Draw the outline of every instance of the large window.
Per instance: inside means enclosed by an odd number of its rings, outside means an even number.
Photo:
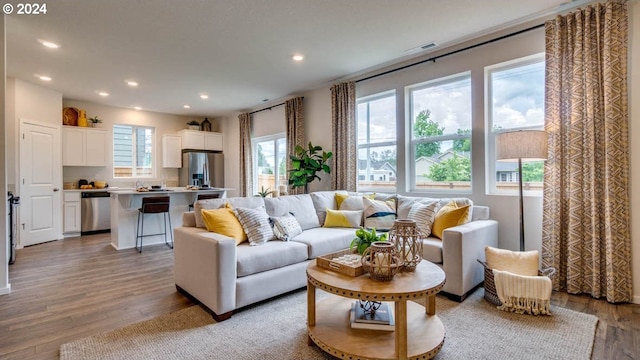
[[[410,191],[446,191],[465,192],[471,190],[471,134],[472,122],[471,83],[470,72],[460,74],[427,82],[409,87],[410,106],[411,154],[409,163],[410,169]]]
[[[287,157],[286,150],[286,138],[285,134],[280,134],[269,136],[252,139],[253,147],[254,171],[254,195],[259,191],[268,190],[272,191],[279,189],[279,185],[286,185],[286,180],[287,176],[286,169],[286,161]]]
[[[358,156],[358,191],[371,191],[396,192],[397,155],[396,138],[396,101],[395,92],[391,91],[359,99],[357,103],[357,134]]]
[[[495,135],[501,132],[528,129],[535,129],[542,130],[544,126],[544,89],[545,85],[544,74],[544,53],[491,66],[486,68],[486,77],[488,93],[487,100],[488,125],[487,164],[487,185],[490,193],[508,193],[517,191],[519,182],[518,166],[517,162],[496,162],[495,157]],[[544,162],[525,162],[523,164],[523,172],[522,176],[524,190],[541,192],[543,183],[544,169]]]
[[[113,138],[114,142],[113,151],[113,174],[114,178],[149,177],[154,177],[153,156],[154,128],[146,127],[123,125],[114,125],[113,130]]]

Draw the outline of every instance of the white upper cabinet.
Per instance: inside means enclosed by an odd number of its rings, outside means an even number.
[[[62,133],[63,144],[62,155],[62,166],[107,166],[107,151],[108,131],[103,129],[99,129],[68,126],[63,126]]]
[[[170,135],[162,135],[162,166],[165,168],[182,168],[182,159],[181,155],[182,143],[180,136]]]
[[[181,130],[179,132],[182,142],[182,149],[201,150],[206,150],[223,151],[223,137],[221,133],[192,130]]]

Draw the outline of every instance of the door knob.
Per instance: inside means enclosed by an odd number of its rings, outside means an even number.
[[[54,192],[58,192],[59,190],[59,188],[54,188],[53,190]]]

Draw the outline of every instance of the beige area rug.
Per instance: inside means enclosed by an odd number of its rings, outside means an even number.
[[[216,324],[209,314],[197,305],[161,317],[61,345],[60,356],[62,360],[83,359],[257,359],[265,360],[304,359],[332,359],[317,347],[307,345],[306,326],[306,291],[299,291],[251,307],[237,313],[229,320]],[[597,322],[597,317],[558,307],[552,307],[553,316],[540,316],[520,315],[499,311],[482,299],[484,289],[480,289],[461,304],[442,297],[437,297],[437,312],[445,327],[446,332],[445,345],[435,359],[590,359]]]

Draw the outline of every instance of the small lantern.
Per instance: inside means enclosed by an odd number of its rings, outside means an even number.
[[[422,261],[422,256],[423,246],[422,239],[424,238],[423,234],[417,226],[414,220],[397,219],[389,232],[389,241],[394,244],[399,257],[402,262],[402,271],[415,271],[416,266]]]
[[[364,270],[368,272],[372,280],[381,281],[390,281],[398,271],[402,265],[402,261],[397,255],[396,249],[393,243],[382,241],[372,242],[369,248],[366,249],[362,255],[362,262]]]

